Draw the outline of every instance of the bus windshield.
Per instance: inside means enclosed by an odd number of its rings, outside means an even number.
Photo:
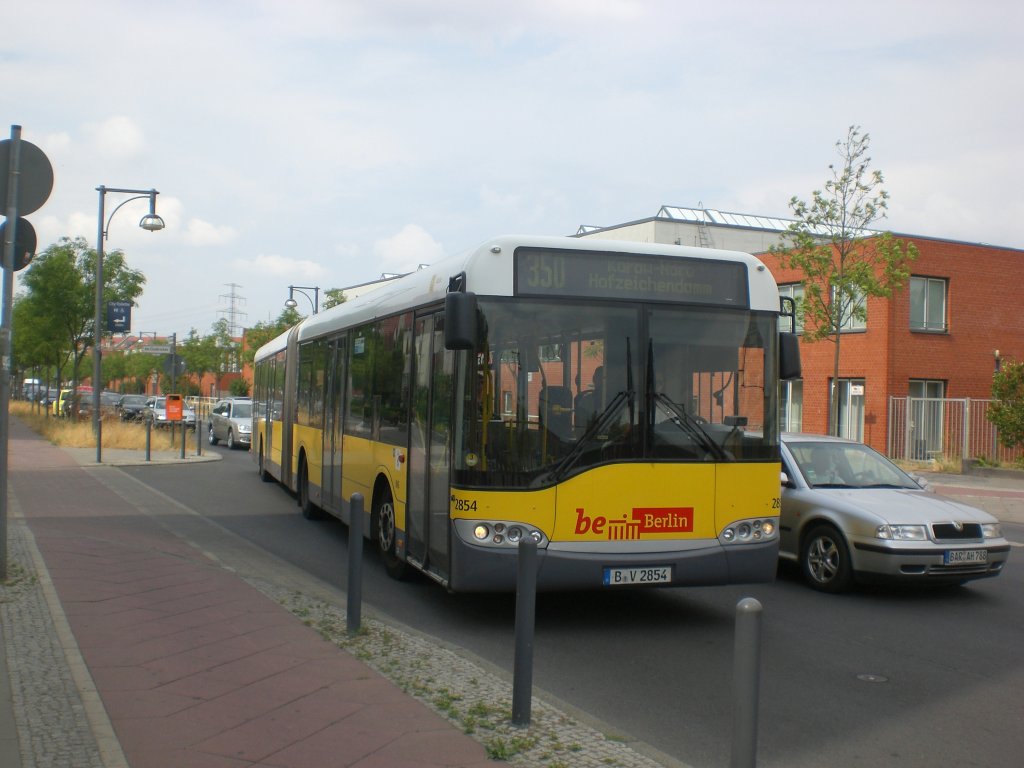
[[[463,371],[455,457],[456,483],[482,487],[544,487],[603,463],[622,461],[730,462],[778,460],[777,392],[763,383],[775,379],[777,318],[773,314],[712,307],[682,307],[675,305],[482,298],[479,303],[485,336]]]

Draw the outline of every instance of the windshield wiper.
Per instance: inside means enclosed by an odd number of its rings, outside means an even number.
[[[666,395],[662,393],[653,393],[654,400],[664,406],[671,414],[669,421],[688,434],[717,460],[722,461],[728,460],[728,456],[723,448],[701,427],[699,422],[681,406],[673,401]]]
[[[568,471],[578,460],[583,453],[585,448],[595,436],[600,435],[606,428],[612,424],[625,402],[633,403],[635,392],[625,390],[617,392],[605,408],[596,418],[592,420],[583,434],[577,441],[566,456],[549,472],[537,478],[537,483],[545,482],[550,479],[557,481],[563,478]]]

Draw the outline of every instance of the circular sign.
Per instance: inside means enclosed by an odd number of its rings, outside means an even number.
[[[18,215],[27,215],[39,209],[47,200],[52,190],[54,178],[52,167],[44,152],[33,144],[24,140],[20,140],[19,184],[17,198]],[[12,143],[10,139],[0,140],[0,211],[5,213],[8,206],[8,179],[10,168],[10,153]]]
[[[36,251],[37,237],[33,227],[30,222],[23,218],[19,217],[16,224],[13,271],[18,271],[27,266],[31,261]],[[7,221],[0,225],[0,243],[5,242],[6,238]]]

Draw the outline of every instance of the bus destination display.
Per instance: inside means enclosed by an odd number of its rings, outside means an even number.
[[[602,252],[541,250],[520,248],[515,253],[515,292],[517,296],[560,297],[572,296],[642,301],[673,302],[748,307],[746,269],[744,263]]]

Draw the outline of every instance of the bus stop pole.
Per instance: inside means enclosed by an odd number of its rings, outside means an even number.
[[[761,620],[762,606],[755,598],[741,599],[736,608],[735,648],[734,653],[734,728],[733,745],[730,768],[755,768],[758,716]]]
[[[362,564],[364,509],[364,496],[359,493],[354,493],[351,498],[349,520],[349,547],[348,570],[347,599],[347,630],[350,636],[359,633],[361,622],[362,582]]]
[[[537,552],[537,542],[528,534],[518,544],[518,565],[515,628],[515,644],[512,707],[512,725],[520,727],[530,726],[531,714],[533,660],[537,574],[536,570]]]

